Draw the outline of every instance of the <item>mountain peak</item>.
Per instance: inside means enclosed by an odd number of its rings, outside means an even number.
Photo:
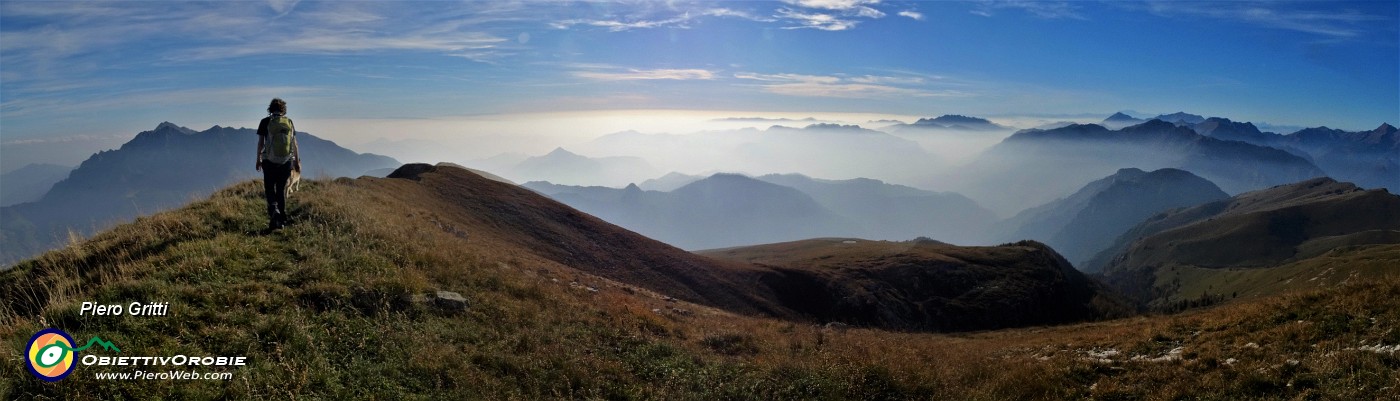
[[[1196,124],[1206,121],[1203,116],[1181,112],[1175,112],[1177,113],[1159,115],[1153,119],[1155,119],[1177,124]]]
[[[945,115],[929,120],[922,119],[919,121],[926,121],[947,124],[990,124],[990,121],[982,118],[966,116],[954,114]]]
[[[961,115],[952,114],[948,115],[943,115],[936,118],[922,118],[911,124],[911,126],[922,127],[959,129],[987,130],[1007,129],[1004,127],[996,124],[986,119]]]
[[[1395,133],[1397,130],[1397,128],[1387,123],[1383,123],[1373,131],[1378,132],[1385,134]]]
[[[1138,120],[1138,119],[1122,112],[1117,112],[1105,119],[1104,121],[1134,121]]]

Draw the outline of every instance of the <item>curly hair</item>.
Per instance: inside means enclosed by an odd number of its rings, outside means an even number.
[[[267,110],[271,114],[285,114],[287,110],[286,102],[279,98],[273,98],[270,103]]]

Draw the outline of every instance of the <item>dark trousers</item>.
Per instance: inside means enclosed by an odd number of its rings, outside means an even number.
[[[292,167],[290,161],[283,164],[275,164],[264,161],[262,167],[264,178],[264,186],[269,218],[272,225],[280,225],[286,222],[286,189]]]

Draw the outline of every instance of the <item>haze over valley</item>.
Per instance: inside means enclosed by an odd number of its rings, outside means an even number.
[[[1393,1],[902,1],[880,0],[670,1],[414,1],[64,2],[0,1],[0,333],[0,399],[87,399],[946,399],[973,400],[1388,399],[1400,385],[1400,132],[1400,3]],[[136,303],[169,306],[161,317],[88,312]],[[173,355],[247,363],[156,367]],[[296,163],[276,161],[293,137]]]

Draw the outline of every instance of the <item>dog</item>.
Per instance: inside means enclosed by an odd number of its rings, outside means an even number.
[[[299,189],[299,184],[301,177],[300,168],[299,163],[292,168],[286,185],[285,192],[289,196]]]

